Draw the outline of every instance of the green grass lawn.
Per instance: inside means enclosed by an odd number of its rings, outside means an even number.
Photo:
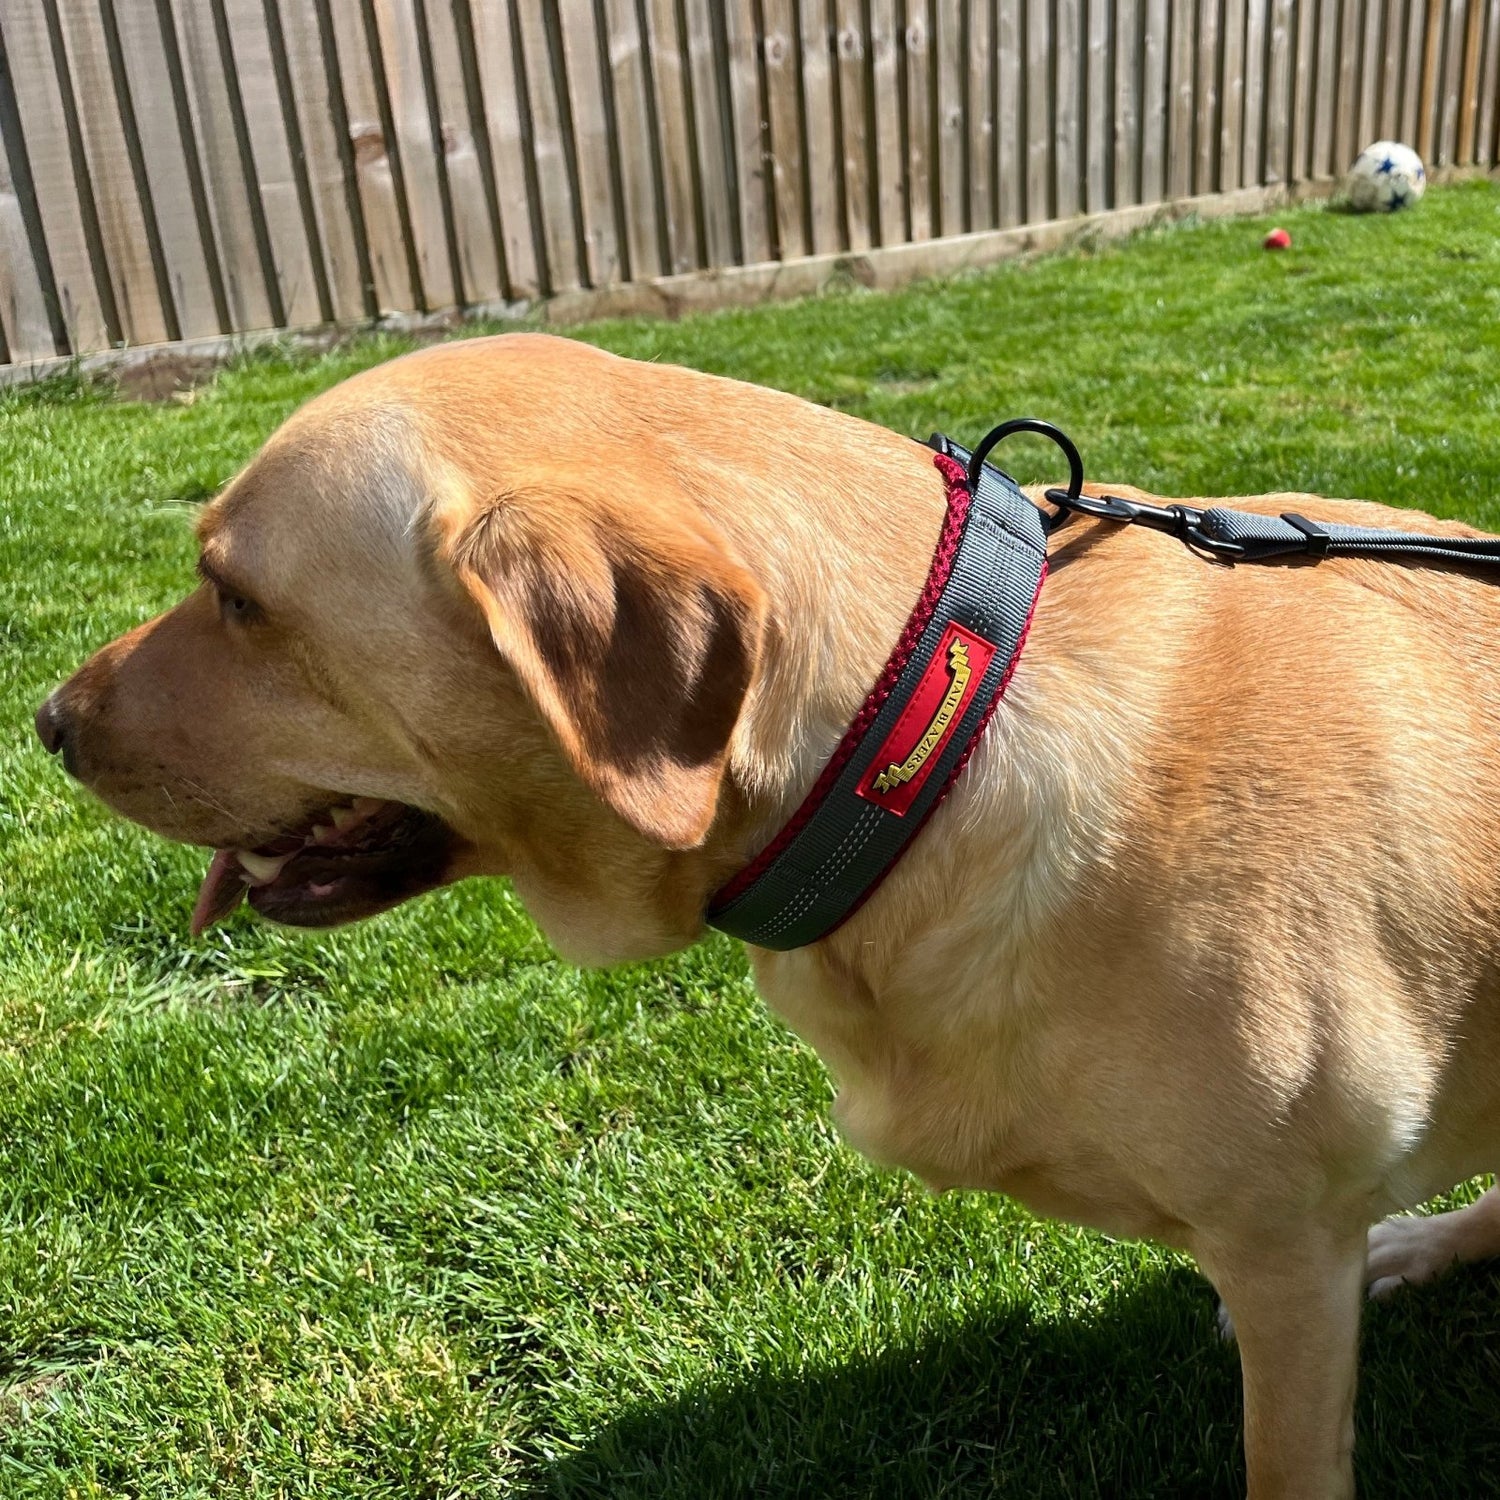
[[[926,1193],[862,1162],[831,1133],[823,1069],[755,1000],[738,946],[715,938],[668,964],[596,974],[557,961],[502,883],[471,883],[331,937],[280,933],[243,914],[195,944],[185,928],[204,854],[164,846],[91,805],[32,740],[31,711],[89,650],[191,586],[191,517],[299,401],[402,346],[364,340],[322,358],[253,357],[188,399],[147,407],[72,383],[0,399],[0,1496],[473,1497],[533,1492],[563,1496],[1156,1496],[1236,1493],[1240,1464],[1237,1360],[1215,1337],[1212,1293],[1178,1256],[1041,1221],[1000,1198]],[[1258,248],[1270,220],[1181,227],[881,297],[854,290],[788,307],[582,330],[608,348],[768,382],[916,435],[940,428],[971,442],[1003,416],[1057,419],[1080,442],[1091,474],[1173,493],[1221,495],[1290,487],[1414,504],[1500,530],[1500,183],[1437,189],[1416,212],[1382,221],[1308,208],[1283,215],[1296,247],[1280,257]],[[1367,1496],[1492,1495],[1500,1467],[1500,1285],[1479,1269],[1368,1313],[1357,1460]],[[1013,470],[1047,460],[1041,444],[1005,454]]]

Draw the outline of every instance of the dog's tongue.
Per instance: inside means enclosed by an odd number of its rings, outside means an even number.
[[[215,852],[202,883],[190,920],[190,932],[194,938],[232,912],[246,895],[248,880],[234,850],[221,849]]]

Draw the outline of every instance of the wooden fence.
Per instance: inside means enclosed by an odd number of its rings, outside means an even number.
[[[114,347],[501,303],[701,271],[884,247],[1254,186],[1331,177],[1380,135],[1410,141],[1431,165],[1495,164],[1500,152],[1500,0],[0,0],[0,363],[14,364]]]

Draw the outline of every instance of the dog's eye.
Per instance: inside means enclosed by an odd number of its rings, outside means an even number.
[[[247,623],[258,616],[258,608],[250,599],[218,589],[218,599],[221,615],[224,620],[239,623]]]
[[[260,610],[253,600],[236,592],[204,557],[200,556],[197,565],[197,571],[201,579],[215,594],[222,620],[244,623],[259,617]]]

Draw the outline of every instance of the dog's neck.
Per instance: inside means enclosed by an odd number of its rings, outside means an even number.
[[[944,513],[944,489],[929,449],[861,423],[862,462],[832,473],[812,459],[788,464],[784,447],[763,474],[740,475],[703,495],[704,510],[750,567],[771,599],[764,663],[733,745],[729,790],[706,867],[727,877],[751,859],[781,828],[813,784],[885,664],[925,580]],[[995,898],[995,922],[1022,938],[1069,896],[1081,867],[1101,847],[1086,772],[1125,752],[1109,706],[1111,688],[1096,653],[1072,650],[1066,625],[1048,641],[1048,586],[1026,662],[938,819],[908,850],[875,900],[810,952],[874,979],[916,935],[938,930],[972,829],[983,826]],[[787,493],[770,536],[757,528],[769,493]],[[755,503],[748,503],[736,485],[755,486]],[[1071,579],[1056,590],[1058,604],[1071,593]],[[779,628],[788,619],[803,622],[796,634]]]
[[[944,487],[928,449],[879,429],[858,424],[869,438],[867,460],[843,473],[830,470],[814,454],[788,464],[784,447],[763,474],[741,474],[724,484],[717,474],[701,496],[705,512],[756,576],[769,600],[767,636],[760,670],[732,746],[730,768],[733,800],[725,830],[741,864],[755,854],[790,816],[819,775],[891,654],[925,581],[945,511]],[[771,507],[778,523],[768,532],[761,522]],[[754,504],[743,494],[753,488]]]

